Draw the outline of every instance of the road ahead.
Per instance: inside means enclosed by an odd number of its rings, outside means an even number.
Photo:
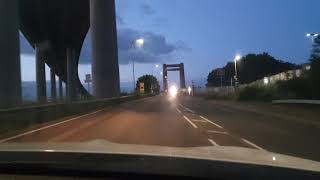
[[[159,145],[163,146],[184,147],[209,146],[236,146],[252,148],[286,154],[316,160],[320,160],[320,147],[317,143],[320,136],[319,126],[298,123],[271,116],[254,113],[235,108],[232,108],[196,98],[185,97],[185,98],[170,100],[167,96],[159,96],[147,98],[119,105],[85,115],[45,125],[39,128],[11,137],[0,142],[81,142],[102,139],[117,143],[130,144]]]

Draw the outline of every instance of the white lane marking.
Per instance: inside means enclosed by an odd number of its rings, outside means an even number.
[[[183,108],[184,107],[180,102],[179,105],[180,106]]]
[[[186,110],[194,114],[195,114],[195,112],[187,107],[184,107]]]
[[[248,144],[260,150],[265,151],[266,151],[266,150],[255,144],[251,142],[250,141],[243,138],[242,137],[242,141],[243,141]]]
[[[223,134],[230,134],[227,132],[217,131],[211,130],[206,131],[209,133]]]
[[[216,142],[211,139],[208,139],[208,140],[211,144],[215,146],[219,146]]]
[[[199,117],[210,123],[216,126],[217,126],[217,127],[222,129],[223,127],[215,123],[214,123],[208,119],[202,116]]]
[[[184,119],[186,119],[194,128],[198,128],[188,117],[184,116],[183,115]]]
[[[193,122],[199,122],[206,123],[207,121],[202,120],[198,119],[192,119]]]
[[[177,112],[181,113],[181,111],[177,108],[176,107]]]
[[[0,143],[3,143],[7,141],[21,137],[27,135],[31,134],[35,132],[42,131],[40,130],[48,129],[48,128],[63,124],[67,122],[73,121],[74,120],[79,119],[83,117],[98,113],[99,112],[103,111],[104,110],[100,110],[90,113],[86,114],[73,118],[60,122],[46,126],[42,127],[38,129],[33,130],[20,134],[4,139],[0,140]]]

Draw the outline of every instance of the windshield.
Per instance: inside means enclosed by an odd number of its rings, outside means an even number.
[[[293,0],[226,0],[222,1],[204,0],[199,1],[193,0],[115,0],[102,1],[94,0],[78,0],[75,6],[74,1],[43,1],[1,0],[0,6],[0,148],[13,143],[21,145],[20,149],[28,148],[30,144],[68,144],[72,151],[72,145],[89,142],[124,144],[132,146],[143,145],[161,148],[165,147],[190,148],[234,148],[254,150],[260,152],[281,154],[320,162],[320,147],[319,143],[320,131],[320,35],[319,14],[320,0],[301,1]],[[251,158],[247,155],[239,155],[234,151],[241,159]]]

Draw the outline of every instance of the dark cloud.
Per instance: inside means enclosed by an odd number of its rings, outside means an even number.
[[[140,7],[143,14],[146,15],[152,15],[156,13],[154,9],[148,4],[146,3],[142,3]]]
[[[162,35],[150,32],[141,32],[136,30],[125,28],[127,29],[118,29],[118,42],[119,64],[127,64],[131,62],[134,57],[135,62],[142,63],[149,63],[164,62],[171,61],[174,57],[174,53],[180,50],[184,51],[190,49],[181,41],[175,43],[171,43],[167,42],[166,38]],[[89,33],[85,41],[81,54],[81,59],[80,64],[89,64],[91,57],[91,38]],[[144,38],[144,44],[143,48],[139,48],[132,46],[137,38]]]
[[[118,44],[119,64],[127,64],[131,62],[134,57],[136,63],[155,63],[166,62],[171,61],[174,57],[174,53],[178,51],[183,51],[190,50],[183,41],[179,41],[175,43],[171,43],[167,42],[166,38],[162,35],[151,32],[142,32],[127,28],[125,29],[118,29]],[[80,60],[81,64],[91,64],[91,36],[90,30],[85,40],[81,51]],[[34,50],[21,33],[20,35],[20,45],[22,54],[34,54]],[[136,39],[143,38],[144,40],[144,46],[141,48],[134,47],[133,45]]]

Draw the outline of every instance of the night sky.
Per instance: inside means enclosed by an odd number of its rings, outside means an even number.
[[[116,0],[120,70],[121,82],[132,82],[132,57],[139,63],[136,67],[136,77],[146,73],[153,74],[160,78],[161,68],[155,68],[155,64],[185,62],[187,83],[192,80],[205,81],[208,74],[212,69],[223,66],[237,54],[258,53],[267,52],[278,59],[295,63],[303,63],[307,62],[311,46],[311,40],[304,35],[308,32],[320,32],[319,15],[320,0],[314,0],[133,0]],[[35,81],[34,58],[34,52],[21,37],[22,80]],[[84,79],[84,75],[91,72],[90,61],[91,54],[90,39],[88,35],[81,53],[81,64],[79,68],[80,79]],[[145,46],[140,49],[132,49],[131,42],[138,38],[145,38]],[[170,73],[169,80],[176,81],[178,73],[174,74]],[[47,71],[47,80],[49,77],[49,71]]]

